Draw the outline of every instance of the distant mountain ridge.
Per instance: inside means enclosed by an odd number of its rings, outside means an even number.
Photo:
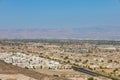
[[[49,29],[0,29],[0,39],[85,39],[90,40],[88,39],[97,40],[120,40],[120,27],[92,27],[86,28],[86,27],[84,28],[68,28],[70,29],[64,28],[66,29],[62,28],[64,29],[61,28],[57,29],[53,28]]]

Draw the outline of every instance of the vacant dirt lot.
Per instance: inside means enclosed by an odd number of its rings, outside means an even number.
[[[26,76],[28,76],[35,79],[40,80],[68,80],[61,77],[56,77],[50,76],[36,72],[32,70],[25,69],[15,66],[14,66],[10,64],[8,64],[2,61],[0,61],[0,74],[22,74]]]
[[[5,80],[37,80],[32,78],[31,78],[27,76],[20,74],[0,74],[0,79]]]

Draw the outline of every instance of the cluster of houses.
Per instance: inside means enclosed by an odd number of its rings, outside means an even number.
[[[0,60],[5,61],[3,62],[9,63],[13,65],[20,66],[18,67],[26,68],[31,69],[29,68],[36,69],[71,69],[71,66],[66,64],[62,64],[58,62],[51,60],[43,58],[33,55],[29,55],[21,53],[0,53]]]

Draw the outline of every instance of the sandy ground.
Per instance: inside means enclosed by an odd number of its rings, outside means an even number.
[[[10,64],[8,64],[2,61],[0,61],[0,74],[20,74],[31,77],[32,78],[39,80],[69,80],[62,77],[56,77],[45,74],[44,74],[37,72],[36,72],[32,70],[25,69],[15,66],[14,66]]]
[[[70,69],[66,70],[56,70],[44,69],[35,69],[37,70],[33,70],[40,73],[43,73],[49,75],[86,75],[83,73],[77,72],[71,69],[69,70]]]
[[[22,74],[0,74],[0,79],[5,80],[37,80],[30,77],[26,76]]]

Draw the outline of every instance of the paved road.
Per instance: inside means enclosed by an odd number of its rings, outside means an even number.
[[[98,76],[98,74],[94,72],[87,70],[86,69],[75,66],[72,66],[72,68],[76,71],[82,72],[86,74],[88,74],[94,76]]]
[[[83,68],[81,68],[77,66],[72,66],[72,68],[76,71],[82,72],[89,75],[96,76],[100,76],[108,78],[114,80],[120,80],[120,79],[115,78],[101,74],[90,71]]]

